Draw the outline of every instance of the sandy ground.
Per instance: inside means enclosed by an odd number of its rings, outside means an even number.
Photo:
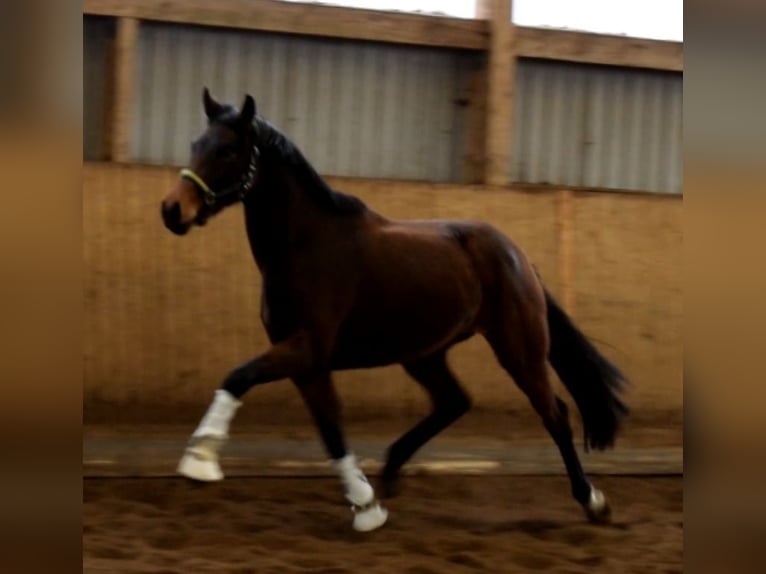
[[[351,515],[335,480],[312,478],[230,478],[219,484],[199,486],[179,478],[139,479],[86,479],[83,494],[83,571],[87,573],[234,573],[410,574],[547,572],[552,573],[682,573],[683,516],[682,511],[683,477],[595,477],[594,482],[605,491],[613,506],[613,522],[609,526],[588,525],[578,505],[571,499],[565,477],[443,476],[405,478],[403,494],[386,504],[392,514],[385,528],[370,534],[355,533],[350,527]]]

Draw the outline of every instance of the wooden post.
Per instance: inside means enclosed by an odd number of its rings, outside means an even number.
[[[130,128],[132,117],[134,93],[134,80],[139,21],[135,18],[127,17],[119,17],[117,23],[114,56],[114,82],[113,86],[111,119],[109,131],[110,151],[110,159],[115,162],[127,162],[130,158]]]
[[[470,184],[480,184],[484,182],[485,146],[486,96],[486,69],[481,67],[472,72],[468,89],[468,108],[466,150],[464,161],[465,172],[464,181]]]
[[[477,0],[477,17],[487,20],[490,38],[487,60],[486,98],[484,129],[484,151],[483,182],[488,185],[506,185],[511,182],[510,171],[512,116],[516,60],[514,36],[515,28],[511,20],[512,0]]]
[[[557,205],[558,263],[562,304],[567,313],[572,314],[574,310],[574,257],[573,250],[574,238],[573,223],[574,195],[571,190],[563,190],[558,192]]]

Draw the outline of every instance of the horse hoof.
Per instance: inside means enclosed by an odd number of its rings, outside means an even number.
[[[611,518],[611,508],[603,492],[595,488],[592,488],[589,501],[584,507],[588,518],[591,523],[600,524],[609,523]]]
[[[361,509],[354,509],[354,517],[352,525],[353,529],[359,532],[369,532],[379,528],[387,521],[388,515],[388,511],[376,501]]]
[[[198,453],[193,451],[187,451],[181,459],[177,468],[177,472],[183,476],[192,480],[203,482],[213,482],[222,480],[224,476],[220,466],[218,462],[202,456]]]

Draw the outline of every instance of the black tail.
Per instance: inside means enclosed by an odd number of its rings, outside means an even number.
[[[553,298],[546,290],[547,316],[551,342],[549,360],[555,371],[575,401],[581,414],[584,430],[586,451],[591,447],[597,450],[603,450],[612,446],[620,428],[622,420],[630,412],[617,394],[626,386],[627,380],[617,367],[604,357],[577,327]]]

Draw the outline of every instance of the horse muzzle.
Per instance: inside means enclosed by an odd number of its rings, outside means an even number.
[[[175,202],[169,205],[163,202],[161,208],[162,221],[167,229],[176,235],[182,236],[189,232],[190,224],[182,222],[182,216],[181,207],[179,202]]]

